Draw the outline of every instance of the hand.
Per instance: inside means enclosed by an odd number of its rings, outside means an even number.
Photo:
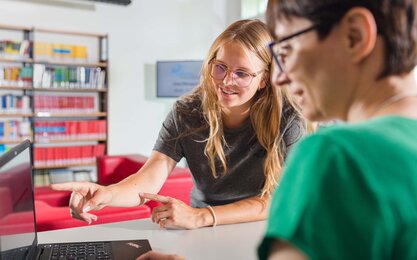
[[[94,183],[84,182],[67,182],[69,183],[52,184],[51,187],[53,190],[66,191],[72,191],[72,192],[69,204],[71,217],[84,221],[89,224],[97,220],[97,216],[88,212],[92,210],[98,210],[104,207],[111,201],[112,197],[111,192],[107,190],[107,187],[99,185]]]
[[[136,260],[184,260],[186,259],[182,257],[177,255],[168,254],[164,254],[153,251],[150,251],[138,257]]]
[[[204,218],[204,214],[203,210],[207,209],[201,209],[193,208],[181,201],[171,197],[154,194],[144,193],[139,193],[140,198],[145,199],[151,200],[162,203],[162,206],[155,207],[152,211],[152,222],[159,224],[163,228],[177,228],[194,229],[203,226]]]

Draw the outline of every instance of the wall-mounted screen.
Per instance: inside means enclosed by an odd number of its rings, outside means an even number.
[[[158,61],[156,64],[156,73],[157,77],[156,81],[157,89],[157,97],[178,97],[189,92],[199,84],[200,77],[203,61],[199,60],[195,60],[191,61]]]

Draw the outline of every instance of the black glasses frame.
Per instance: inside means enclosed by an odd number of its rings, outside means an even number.
[[[268,46],[273,57],[280,70],[280,72],[284,72],[283,66],[282,65],[279,61],[278,56],[280,54],[275,53],[273,49],[274,46],[281,43],[289,40],[311,31],[316,30],[318,26],[316,25],[312,25],[312,26],[294,33],[282,38],[277,41],[274,41],[268,44]]]

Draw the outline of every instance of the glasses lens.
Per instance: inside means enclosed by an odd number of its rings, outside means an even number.
[[[227,72],[227,68],[224,66],[220,64],[213,63],[212,65],[211,72],[211,76],[216,80],[223,80],[225,77]]]
[[[251,75],[247,72],[239,70],[238,70],[233,73],[235,81],[236,84],[241,87],[245,87],[249,85],[250,85],[252,79],[252,75]]]

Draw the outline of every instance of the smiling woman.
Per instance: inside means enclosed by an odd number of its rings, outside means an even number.
[[[135,206],[147,199],[158,201],[163,204],[153,209],[152,219],[162,227],[171,227],[191,229],[201,227],[260,220],[265,219],[270,196],[279,182],[284,160],[289,150],[305,133],[305,122],[285,89],[276,88],[271,85],[270,76],[272,56],[266,44],[273,40],[265,24],[257,20],[241,20],[232,24],[222,33],[214,41],[203,64],[201,80],[193,92],[180,98],[176,103],[164,121],[152,153],[148,161],[137,173],[114,185],[106,187],[90,184],[91,197],[80,198],[75,195],[71,205],[74,217],[88,221],[94,220],[95,216],[87,211],[106,206]],[[191,193],[191,206],[173,198],[156,195],[169,174],[181,158],[186,159],[194,180],[194,187]],[[81,190],[83,184],[76,183],[71,190]],[[55,189],[63,189],[64,186],[55,185]]]
[[[301,141],[287,160],[283,178],[272,200],[266,233],[258,251],[260,259],[417,259],[417,163],[417,85],[412,70],[417,65],[417,1],[399,0],[336,0],[316,1],[294,0],[269,0],[267,15],[268,24],[277,41],[271,45],[278,70],[274,72],[274,83],[289,90],[299,98],[303,113],[308,119],[320,121],[342,120],[347,122],[323,129]]]

